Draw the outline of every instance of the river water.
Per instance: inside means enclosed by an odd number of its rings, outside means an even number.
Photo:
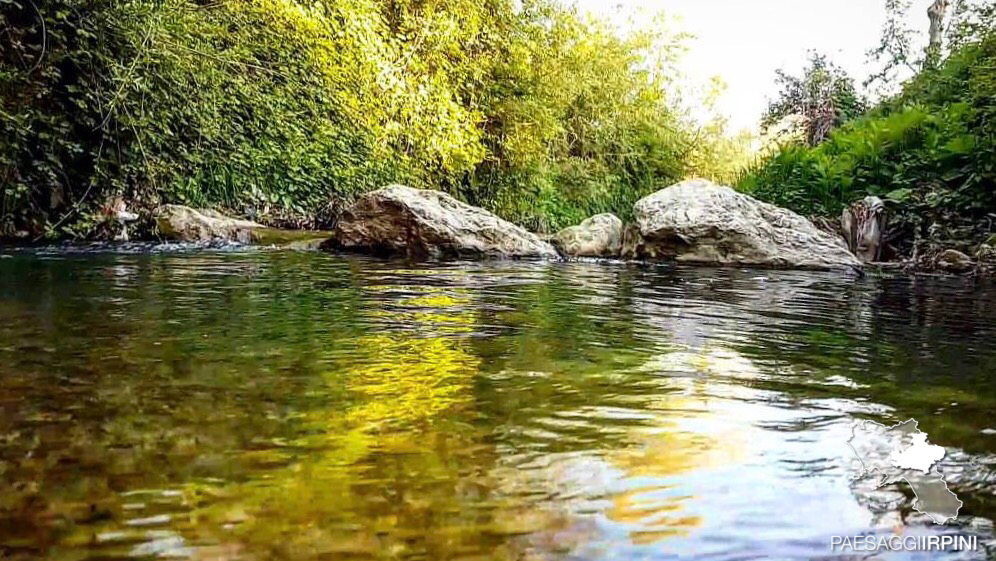
[[[161,558],[212,560],[358,560],[853,559],[830,551],[831,536],[953,534],[979,537],[979,550],[943,558],[985,558],[992,553],[996,482],[996,287],[964,279],[599,264],[526,262],[417,264],[294,252],[214,251],[112,253],[35,250],[0,257],[0,558],[59,560]],[[847,445],[854,424],[865,419],[891,424],[911,418],[947,453],[937,467],[964,504],[958,520],[941,527],[913,509],[913,493],[905,483],[877,489]],[[884,558],[940,558],[936,553],[879,555]]]

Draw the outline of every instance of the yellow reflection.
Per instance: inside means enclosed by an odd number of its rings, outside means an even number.
[[[468,389],[478,366],[477,358],[465,351],[461,340],[440,335],[472,331],[475,320],[466,297],[459,298],[429,286],[429,293],[406,300],[401,311],[396,311],[391,315],[411,327],[403,333],[370,335],[359,339],[356,343],[372,361],[350,364],[342,374],[337,373],[336,378],[344,379],[346,387],[360,398],[358,405],[346,413],[346,420],[353,426],[409,425],[426,420],[470,398]]]
[[[630,448],[618,451],[609,457],[613,465],[621,470],[627,478],[667,479],[705,467],[715,461],[713,457],[716,450],[732,444],[727,441],[676,430],[654,436],[641,433],[631,435],[634,443]],[[673,488],[667,484],[658,484],[629,490],[612,496],[612,506],[605,512],[608,518],[635,528],[629,533],[634,544],[647,544],[670,537],[686,535],[703,522],[699,516],[683,514],[688,503],[694,502],[694,497],[681,494],[680,489]]]
[[[668,376],[684,374],[698,374],[720,379],[754,379],[758,377],[759,371],[755,365],[747,358],[735,351],[721,347],[705,347],[699,350],[685,350],[666,353],[656,357],[643,366],[643,370],[659,372],[663,375]]]
[[[646,365],[644,369],[660,372],[670,385],[677,385],[677,380],[691,381],[683,395],[664,393],[654,408],[665,411],[669,420],[655,426],[632,431],[630,435],[631,446],[609,455],[610,462],[630,478],[657,478],[666,480],[687,473],[733,464],[742,459],[747,438],[744,428],[700,431],[694,427],[706,427],[713,414],[715,399],[709,395],[710,379],[755,378],[759,372],[749,359],[729,349],[712,348],[699,351],[677,351],[659,356]],[[611,520],[637,527],[629,533],[634,544],[645,545],[678,536],[683,536],[704,522],[700,516],[684,512],[695,504],[695,496],[682,493],[680,488],[663,485],[651,485],[613,495],[612,507],[605,513]]]
[[[453,340],[439,337],[398,340],[387,336],[372,336],[361,339],[360,344],[378,357],[376,362],[347,369],[343,375],[350,390],[362,396],[361,404],[346,413],[348,422],[368,425],[405,424],[435,416],[469,397],[466,391],[470,380],[477,367],[477,360],[455,344]]]
[[[418,536],[425,547],[441,551],[466,539],[468,545],[479,545],[481,528],[458,520],[462,497],[454,488],[476,493],[476,482],[457,473],[462,463],[453,459],[465,448],[470,450],[474,435],[449,425],[446,413],[470,405],[473,395],[470,388],[480,364],[462,339],[452,335],[472,330],[476,320],[465,297],[428,287],[424,294],[391,304],[391,310],[377,310],[405,329],[357,338],[352,360],[324,376],[333,392],[345,390],[348,397],[334,403],[351,405],[307,411],[301,418],[306,436],[290,444],[314,452],[296,455],[297,463],[270,471],[264,480],[227,488],[233,503],[212,504],[198,512],[198,528],[230,527],[230,536],[258,551],[270,548],[274,557],[300,559],[335,558],[382,558],[410,554],[407,537]],[[231,511],[242,516],[236,525],[229,522]]]

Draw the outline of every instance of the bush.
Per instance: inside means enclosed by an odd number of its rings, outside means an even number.
[[[977,242],[992,230],[996,213],[996,41],[992,35],[958,49],[940,68],[924,72],[907,84],[899,95],[880,104],[868,114],[834,131],[826,142],[814,148],[790,144],[746,171],[740,182],[741,188],[764,200],[807,214],[838,215],[843,206],[867,195],[879,195],[892,205],[897,224],[903,232],[907,251],[918,239],[960,240],[966,245]]]
[[[320,40],[330,30],[317,27],[297,8],[283,2],[232,2],[209,8],[175,0],[164,2],[85,2],[58,0],[46,3],[40,12],[46,19],[44,42],[32,37],[40,35],[39,20],[28,8],[9,3],[2,19],[23,34],[19,52],[7,53],[0,88],[3,116],[0,135],[0,166],[4,177],[0,226],[6,234],[17,227],[39,232],[62,224],[68,234],[83,234],[98,220],[100,205],[114,194],[153,204],[157,201],[303,212],[323,202],[332,193],[346,193],[383,182],[398,172],[379,163],[373,132],[354,107],[362,85],[341,70],[359,65],[364,53],[337,51],[335,73],[322,65],[330,51]],[[36,61],[34,73],[17,69],[17,57]]]
[[[52,237],[92,237],[102,219],[101,207],[118,195],[146,210],[165,202],[221,207],[262,220],[310,224],[323,207],[392,181],[442,189],[533,227],[553,230],[603,210],[625,214],[637,198],[686,174],[694,128],[667,95],[680,38],[657,30],[624,35],[553,1],[451,0],[425,4],[417,0],[51,0],[0,0],[0,23],[12,48],[0,50],[0,238],[21,231]]]

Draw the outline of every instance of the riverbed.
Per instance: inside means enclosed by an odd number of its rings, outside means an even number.
[[[429,560],[829,559],[832,535],[976,535],[981,548],[956,557],[983,560],[992,550],[996,484],[996,286],[961,278],[647,266],[613,263],[501,262],[413,263],[287,251],[142,249],[132,251],[8,250],[0,262],[0,559],[88,560],[172,558],[210,560],[424,559]],[[877,488],[847,444],[856,421],[892,424],[911,418],[947,453],[936,467],[963,503],[958,519],[941,527],[913,508],[914,496],[905,484]]]

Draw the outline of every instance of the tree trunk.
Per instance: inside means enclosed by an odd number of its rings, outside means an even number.
[[[928,16],[930,21],[929,34],[929,41],[925,58],[924,63],[925,68],[931,68],[936,66],[940,59],[942,50],[944,21],[948,5],[948,0],[935,0],[928,9]]]
[[[882,257],[883,237],[886,225],[885,209],[884,204],[878,197],[868,196],[843,210],[841,218],[841,229],[849,249],[864,263],[876,262]]]

